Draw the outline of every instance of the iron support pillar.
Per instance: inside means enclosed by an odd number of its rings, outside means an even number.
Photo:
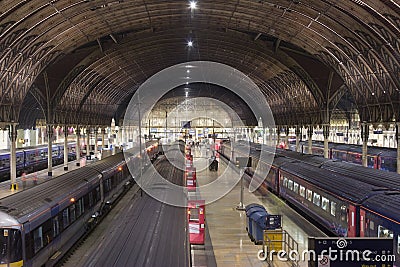
[[[308,139],[308,154],[312,154],[312,140],[313,130],[313,126],[311,125],[309,125],[307,133]]]
[[[400,174],[400,123],[396,123],[396,133],[397,149],[397,173]]]
[[[323,125],[323,129],[324,145],[324,158],[329,158],[329,139],[330,129],[330,125]]]
[[[68,146],[68,128],[65,124],[64,131],[64,170],[67,171],[68,169],[68,153],[69,155]]]
[[[300,126],[296,126],[295,130],[296,140],[296,152],[300,152],[300,146],[301,132],[301,128]]]
[[[368,144],[369,132],[369,127],[367,123],[362,123],[361,126],[361,130],[362,148],[362,165],[366,167],[368,166],[367,155],[368,151],[367,142]]]
[[[78,126],[76,130],[76,141],[77,139],[76,144],[76,166],[80,166],[80,147],[81,149],[80,140],[80,127]]]
[[[16,145],[17,133],[16,128],[17,124],[15,123],[11,123],[10,125],[9,131],[10,145],[10,187],[11,191],[17,190],[18,189],[18,185],[16,181],[17,170],[16,167]]]
[[[53,129],[53,125],[49,124],[47,124],[47,128],[48,146],[48,176],[52,176],[52,147]]]

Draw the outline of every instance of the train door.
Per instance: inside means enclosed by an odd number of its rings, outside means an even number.
[[[358,236],[363,237],[365,237],[365,231],[366,225],[365,220],[366,222],[365,215],[365,210],[361,209],[360,210],[360,235]]]
[[[348,211],[347,209],[348,215],[347,213],[348,219],[347,221],[348,225],[348,232],[347,236],[350,237],[356,237],[356,207],[350,204],[348,207]]]
[[[190,244],[197,244],[202,245],[204,244],[205,236],[205,200],[189,200],[188,203],[188,209],[187,207],[188,214],[189,234],[189,238]]]
[[[381,169],[381,157],[378,155],[379,156],[375,156],[374,159],[374,169]]]

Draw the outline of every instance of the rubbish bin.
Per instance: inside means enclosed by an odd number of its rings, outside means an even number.
[[[267,229],[266,220],[268,213],[264,210],[260,210],[251,214],[252,231],[252,235],[254,239],[254,243],[258,245],[263,243],[263,239],[264,239],[263,235],[263,231]]]
[[[252,229],[251,214],[258,211],[266,211],[264,206],[263,206],[259,204],[254,203],[247,205],[245,209],[246,215],[246,229],[251,240],[253,241],[254,239],[252,233]]]

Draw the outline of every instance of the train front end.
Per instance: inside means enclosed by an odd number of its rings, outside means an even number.
[[[19,267],[23,266],[23,253],[21,224],[17,220],[6,213],[0,211],[0,267]]]

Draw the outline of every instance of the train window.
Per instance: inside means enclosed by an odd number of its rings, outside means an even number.
[[[284,176],[283,182],[283,186],[286,187],[288,186],[288,179],[285,177]]]
[[[336,203],[332,201],[331,204],[331,210],[330,211],[331,215],[336,216]]]
[[[398,235],[397,238],[397,253],[400,253],[400,235]]]
[[[63,210],[63,229],[67,228],[69,224],[69,217],[68,208],[67,208]]]
[[[53,225],[53,238],[57,237],[58,236],[60,232],[59,221],[59,216],[57,215],[52,219]]]
[[[312,198],[313,192],[311,190],[307,189],[306,191],[307,195],[307,201],[308,199],[311,203],[312,200]]]
[[[70,215],[70,222],[73,223],[76,219],[76,211],[75,204],[73,204],[69,207]]]
[[[77,201],[76,206],[76,217],[79,218],[84,211],[83,198],[81,198]]]
[[[289,190],[293,190],[293,182],[294,181],[290,180],[288,182],[288,188]]]
[[[323,197],[322,198],[322,203],[321,207],[323,210],[328,211],[329,204],[329,200],[327,198]]]
[[[36,254],[43,246],[43,239],[42,226],[41,226],[36,229],[35,229],[33,234],[34,242],[34,253]]]
[[[95,203],[98,203],[96,202],[100,201],[101,197],[100,191],[100,187],[98,187],[100,186],[96,187],[95,199]]]
[[[90,207],[94,206],[93,205],[93,192],[89,192],[88,196],[89,202],[88,200],[89,206]]]
[[[300,192],[299,190],[300,196],[305,197],[305,187],[304,187],[300,185]]]
[[[42,225],[43,229],[43,245],[44,247],[48,245],[52,240],[53,236],[52,235],[52,224],[51,219],[49,219]]]
[[[298,193],[298,185],[299,187],[298,183],[294,182],[293,189],[293,190],[297,195]]]
[[[370,230],[374,230],[374,221],[371,220],[369,225],[370,229]]]
[[[318,194],[314,192],[313,198],[313,202],[315,205],[320,206],[320,204],[321,196]]]
[[[389,237],[393,238],[393,232],[390,230],[380,225],[378,227],[378,237]]]

